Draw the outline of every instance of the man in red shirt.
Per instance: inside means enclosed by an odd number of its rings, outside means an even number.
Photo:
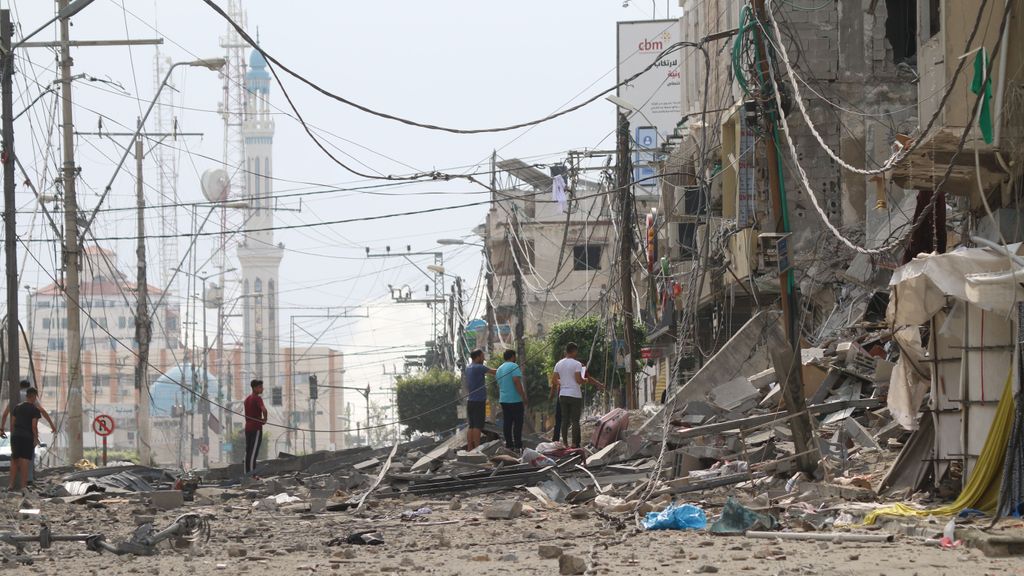
[[[255,379],[250,382],[252,392],[244,401],[246,451],[244,470],[246,476],[254,475],[257,457],[262,443],[262,427],[267,421],[268,413],[261,396],[263,392],[263,380]]]

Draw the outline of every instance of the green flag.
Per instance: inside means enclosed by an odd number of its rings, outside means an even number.
[[[991,78],[987,76],[986,72],[989,62],[984,47],[976,53],[974,65],[974,77],[972,82],[971,89],[974,94],[979,94],[984,89],[979,120],[979,126],[985,143],[990,144],[993,142],[993,126],[990,107],[990,103],[992,94],[991,82]]]

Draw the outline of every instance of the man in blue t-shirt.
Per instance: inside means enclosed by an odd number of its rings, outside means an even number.
[[[463,373],[466,390],[468,427],[467,436],[467,451],[473,450],[480,445],[481,433],[485,421],[487,396],[485,382],[485,377],[488,372],[492,374],[496,371],[484,365],[484,351],[477,349],[470,353],[471,364],[465,368]]]
[[[516,352],[512,350],[505,350],[503,357],[505,361],[496,371],[496,378],[499,388],[499,399],[502,409],[506,447],[511,450],[521,451],[523,447],[522,440],[522,432],[526,409],[528,405],[526,392],[522,380],[522,372],[520,367],[516,362]]]

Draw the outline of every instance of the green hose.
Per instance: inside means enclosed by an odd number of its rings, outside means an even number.
[[[733,46],[731,55],[732,59],[732,64],[737,83],[742,89],[745,95],[749,95],[750,92],[740,59],[742,52],[742,46],[749,23],[748,18],[749,10],[749,6],[743,6],[740,12],[740,22],[735,40]]]

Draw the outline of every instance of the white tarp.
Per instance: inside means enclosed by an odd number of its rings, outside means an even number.
[[[1024,300],[1024,291],[1009,272],[1020,270],[1005,253],[985,248],[961,248],[947,254],[929,255],[919,257],[895,271],[890,281],[892,292],[887,312],[887,321],[896,327],[925,324],[945,305],[947,296],[974,304],[983,309],[999,313],[1009,314],[1016,302]],[[1022,244],[1018,243],[1007,247],[1012,254],[1021,255]],[[1006,273],[1003,277],[997,273]]]
[[[892,289],[887,311],[887,320],[894,330],[894,337],[901,349],[901,356],[891,375],[887,405],[895,420],[904,428],[910,430],[917,428],[917,414],[924,396],[928,389],[930,369],[922,346],[918,327],[926,324],[947,305],[947,297],[966,302],[984,310],[1007,316],[1013,312],[1017,302],[1024,300],[1024,291],[1021,287],[1021,267],[1013,261],[1006,251],[987,248],[961,248],[947,254],[935,254],[920,256],[895,271],[890,281]],[[1010,254],[1021,255],[1022,243],[1006,246]]]

